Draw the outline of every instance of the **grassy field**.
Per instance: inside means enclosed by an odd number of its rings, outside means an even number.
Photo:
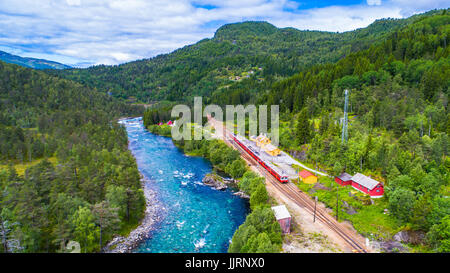
[[[28,168],[37,164],[43,160],[45,160],[43,158],[41,159],[37,159],[30,162],[26,162],[17,164],[14,164],[14,168],[15,168],[17,173],[22,176],[25,174],[25,170]],[[57,158],[55,157],[51,157],[46,159],[54,165],[58,164],[57,163]],[[4,164],[0,164],[0,171],[8,169],[8,165]]]
[[[402,228],[397,223],[395,219],[384,211],[387,207],[387,202],[384,197],[379,199],[372,199],[349,186],[343,187],[338,185],[332,178],[326,177],[319,177],[318,182],[327,188],[321,189],[313,188],[314,185],[296,182],[295,183],[301,190],[311,196],[317,196],[320,202],[324,203],[328,207],[333,209],[333,215],[336,216],[336,206],[337,196],[339,196],[339,221],[346,220],[350,221],[359,233],[371,239],[389,239]],[[353,209],[357,212],[351,215],[349,208]]]

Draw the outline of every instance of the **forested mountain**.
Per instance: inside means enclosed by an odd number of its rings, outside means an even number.
[[[385,183],[387,202],[386,207],[396,221],[395,227],[426,234],[422,240],[435,251],[450,252],[450,202],[448,198],[450,186],[450,161],[448,156],[450,125],[448,102],[450,82],[450,15],[444,10],[440,14],[423,18],[392,33],[385,40],[373,45],[368,49],[353,53],[335,63],[314,66],[292,77],[275,83],[269,92],[259,97],[259,103],[280,104],[283,122],[280,139],[283,149],[294,151],[305,151],[306,161],[312,164],[321,166],[332,174],[337,175],[344,171],[352,174],[359,172],[369,174]],[[350,113],[349,140],[342,142],[340,120],[343,116],[344,89],[350,90],[349,107]],[[366,237],[375,234],[367,232]],[[371,230],[366,227],[361,230]]]
[[[331,174],[362,172],[385,183],[386,197],[371,207],[370,213],[353,216],[343,212],[341,217],[351,221],[364,236],[375,238],[400,230],[412,230],[423,235],[421,241],[431,251],[450,252],[450,186],[448,148],[450,131],[448,101],[450,82],[450,16],[447,10],[438,10],[400,20],[379,20],[366,28],[344,33],[301,31],[291,28],[279,29],[265,22],[249,22],[225,25],[217,30],[214,37],[157,57],[115,66],[97,66],[86,69],[55,70],[42,72],[0,62],[0,161],[4,163],[0,173],[1,236],[4,240],[1,251],[55,251],[70,238],[75,238],[81,243],[83,251],[99,251],[100,228],[106,241],[116,232],[122,232],[137,222],[145,206],[135,161],[127,150],[126,133],[112,120],[118,116],[135,114],[138,110],[115,99],[133,97],[145,102],[167,100],[146,111],[144,118],[147,125],[167,120],[172,104],[181,101],[192,103],[193,96],[202,95],[204,103],[229,104],[278,104],[281,111],[280,145],[284,150],[302,154],[302,162],[320,167]],[[341,122],[345,88],[349,90],[349,136],[347,141],[341,141]],[[36,162],[20,176],[9,163],[22,164]],[[325,202],[337,202],[331,198],[320,198]],[[355,201],[357,208],[363,210],[364,205]],[[364,218],[364,224],[356,222],[359,217]]]
[[[157,57],[114,66],[96,66],[86,69],[72,69],[52,72],[59,75],[105,91],[111,91],[114,96],[123,97],[134,96],[144,102],[165,99],[174,101],[187,100],[197,95],[215,98],[222,103],[222,97],[231,97],[226,94],[238,89],[250,89],[239,87],[248,78],[253,80],[252,89],[263,90],[270,86],[272,82],[279,78],[292,75],[314,64],[334,62],[351,53],[368,47],[394,30],[422,16],[426,16],[436,11],[424,15],[420,15],[406,19],[389,19],[379,20],[366,28],[344,33],[338,33],[314,31],[302,31],[292,28],[280,29],[266,22],[248,22],[226,25],[218,29],[212,39],[205,39],[197,43]],[[236,93],[234,101],[239,103]]]
[[[71,68],[70,66],[56,62],[43,59],[39,59],[26,57],[23,57],[11,54],[8,53],[3,51],[0,51],[0,60],[8,63],[17,64],[21,66],[30,68],[39,69],[62,69]]]
[[[0,252],[48,252],[63,251],[69,238],[79,242],[83,252],[99,251],[101,235],[103,245],[113,234],[124,232],[137,223],[142,216],[145,203],[135,160],[127,148],[127,136],[125,130],[112,120],[120,116],[140,114],[142,110],[120,102],[105,94],[87,88],[78,83],[51,76],[43,72],[0,62],[0,237],[1,241]],[[30,166],[20,175],[17,170],[20,166]]]
[[[302,155],[302,161],[322,169],[333,175],[338,175],[344,171],[353,174],[360,172],[371,176],[385,184],[386,197],[371,208],[350,199],[355,207],[362,210],[360,214],[350,215],[342,212],[341,217],[351,221],[362,234],[371,238],[390,238],[399,230],[406,230],[420,234],[415,242],[435,251],[450,252],[450,175],[449,145],[450,119],[448,101],[450,82],[450,16],[446,9],[425,16],[421,16],[389,33],[382,39],[361,50],[350,53],[336,62],[312,65],[289,77],[275,81],[261,89],[262,84],[253,78],[235,84],[227,89],[214,91],[209,99],[219,105],[255,102],[259,104],[280,105],[281,118],[280,145],[286,151]],[[144,116],[147,123],[154,123],[167,119],[169,113],[167,105],[149,108]],[[341,139],[341,120],[343,113],[345,88],[349,90],[349,125],[347,141]],[[335,194],[323,193],[319,197],[328,204],[336,204]]]

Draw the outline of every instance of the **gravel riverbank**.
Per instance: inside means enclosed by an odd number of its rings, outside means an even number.
[[[143,188],[146,201],[146,209],[144,218],[139,226],[135,229],[131,231],[127,237],[119,236],[114,238],[104,247],[103,252],[108,253],[129,253],[133,251],[141,242],[149,238],[151,234],[151,231],[155,228],[155,224],[161,220],[161,211],[164,211],[166,209],[158,202],[157,198],[156,193],[150,189],[146,184],[152,182],[147,179],[142,177]]]

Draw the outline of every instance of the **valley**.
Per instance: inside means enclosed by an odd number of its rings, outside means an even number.
[[[254,21],[226,24],[217,29],[214,35],[166,54],[116,65],[98,65],[86,68],[72,68],[53,62],[21,59],[7,55],[0,64],[0,252],[68,252],[66,246],[76,241],[84,253],[103,252],[146,252],[193,253],[198,252],[261,253],[286,252],[449,252],[450,208],[449,146],[450,118],[448,99],[450,84],[450,14],[448,8],[413,15],[402,19],[380,19],[363,28],[344,32],[299,30],[291,27],[279,28],[267,22]],[[219,125],[203,116],[199,123],[189,123],[189,134],[199,129],[216,137],[211,140],[170,140],[172,129],[179,120],[171,114],[173,107],[182,104],[193,111],[195,97],[201,97],[204,105],[279,106],[279,128],[268,127],[265,133],[270,140],[279,131],[279,145],[263,156],[275,158],[277,149],[295,158],[288,181],[281,181],[233,142],[214,135]],[[341,187],[334,178],[344,174],[361,174],[379,183],[385,191],[375,198],[351,186]],[[284,204],[292,217],[291,234],[284,233],[271,207]],[[202,184],[203,177],[211,173],[213,178],[233,181],[235,189],[218,190]],[[315,181],[308,182],[299,175],[306,170],[314,173]],[[236,121],[222,118],[233,133]],[[249,117],[245,116],[245,133],[249,132]],[[134,239],[128,244],[125,239],[131,234]]]

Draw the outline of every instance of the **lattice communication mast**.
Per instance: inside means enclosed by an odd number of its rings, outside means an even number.
[[[344,115],[342,125],[342,144],[346,143],[348,138],[348,112],[347,114],[348,106],[348,99],[349,93],[347,89],[345,91],[345,100],[344,111]]]

